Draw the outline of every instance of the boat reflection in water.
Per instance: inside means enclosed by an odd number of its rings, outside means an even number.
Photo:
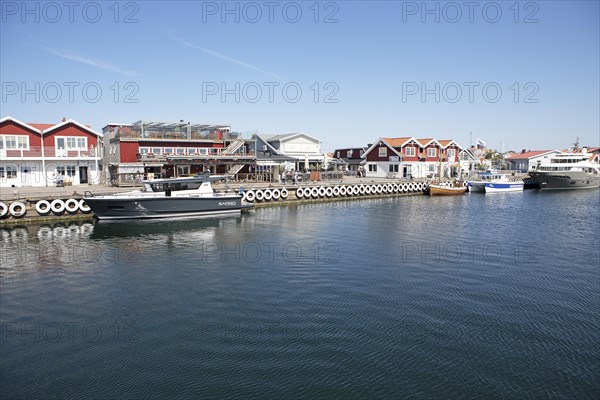
[[[139,220],[117,221],[97,221],[94,225],[92,233],[89,237],[93,240],[99,240],[112,238],[139,237],[158,236],[167,234],[171,235],[177,233],[183,234],[193,232],[197,232],[215,230],[227,226],[240,224],[242,218],[240,214],[235,214],[231,215],[207,216],[192,219],[186,218],[173,218],[157,220]]]

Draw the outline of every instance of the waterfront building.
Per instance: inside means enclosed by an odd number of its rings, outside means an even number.
[[[256,151],[266,153],[272,156],[281,156],[291,159],[285,163],[284,168],[288,170],[293,168],[297,171],[307,171],[311,169],[318,169],[322,167],[327,157],[321,151],[321,141],[303,132],[275,135],[256,134]]]
[[[110,123],[103,128],[105,148],[105,167],[108,180],[117,185],[136,184],[142,179],[179,177],[207,172],[234,176],[244,169],[255,163],[255,155],[248,151],[248,144],[244,137],[249,135],[231,131],[230,125],[218,125],[182,122],[139,121],[132,124]]]
[[[101,180],[101,173],[100,164],[102,157],[102,135],[94,130],[89,126],[70,119],[63,118],[60,123],[25,123],[8,116],[0,119],[0,187],[10,187],[53,186],[57,184],[77,185],[82,184],[99,184]]]
[[[510,171],[525,173],[529,172],[535,166],[539,163],[547,162],[552,155],[562,153],[557,150],[539,150],[533,151],[523,150],[519,153],[513,154],[504,160],[508,163],[508,167]]]
[[[380,138],[364,152],[366,177],[391,177],[414,178],[426,178],[431,179],[437,176],[452,177],[460,174],[459,152],[464,149],[454,140],[440,140],[431,138],[423,139],[417,139],[413,137],[402,137],[398,138]]]
[[[350,148],[342,148],[334,150],[333,155],[334,161],[338,171],[344,172],[349,171],[355,174],[361,167],[365,161],[362,157],[367,149],[366,147],[354,147]]]

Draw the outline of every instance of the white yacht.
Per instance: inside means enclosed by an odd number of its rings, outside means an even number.
[[[580,152],[576,153],[564,153],[553,155],[547,163],[538,163],[529,174],[532,179],[542,190],[596,188],[600,187],[600,164],[591,161],[594,155],[586,152]]]

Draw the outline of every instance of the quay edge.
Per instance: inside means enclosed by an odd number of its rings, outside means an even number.
[[[281,190],[285,188],[288,192],[287,198],[283,198],[249,202],[252,206],[247,209],[256,208],[341,201],[422,195],[427,188],[428,182],[388,182],[372,182],[332,183],[315,182],[296,185],[272,184],[241,184],[215,185],[215,190],[221,192],[237,192],[241,186],[245,194],[244,197],[250,192]],[[56,199],[65,202],[72,199],[80,203],[85,193],[102,194],[118,192],[123,192],[123,188],[103,187],[98,190],[85,190],[83,194],[74,190],[70,195],[65,192],[59,193],[49,193],[45,195],[38,192],[14,196],[12,200],[0,200],[7,207],[16,201],[25,204],[26,212],[22,217],[12,217],[9,212],[0,219],[0,225],[8,225],[47,222],[90,220],[94,218],[93,214],[82,210],[68,211],[60,207],[60,202],[56,202],[60,211],[56,213],[52,210],[42,215],[36,211],[36,204],[42,200],[52,204]],[[325,195],[314,197],[310,196],[298,198],[297,193],[298,189],[324,191],[343,186],[358,191],[358,193],[345,195]],[[388,187],[389,192],[381,188]],[[396,192],[392,189],[397,186]],[[410,185],[410,189],[406,188]]]

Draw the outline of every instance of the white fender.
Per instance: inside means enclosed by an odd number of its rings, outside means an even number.
[[[341,186],[339,189],[339,192],[340,196],[345,196],[347,194],[347,190],[345,186]]]
[[[9,208],[4,202],[0,202],[0,218],[5,217],[9,212]]]
[[[52,212],[56,214],[61,214],[65,209],[65,203],[60,199],[55,199],[50,204]]]
[[[83,199],[81,199],[78,204],[79,208],[79,211],[85,214],[91,212],[91,208],[87,205]]]
[[[334,188],[333,186],[332,193],[334,197],[338,197],[340,194],[340,187],[336,186]]]
[[[285,200],[286,199],[288,198],[289,194],[288,190],[286,188],[282,188],[280,192],[281,196],[281,198]]]
[[[245,192],[245,195],[246,201],[251,202],[252,202],[255,200],[256,196],[255,192],[252,190],[248,190],[250,191]]]
[[[268,189],[267,188],[264,192],[264,200],[266,201],[270,201],[272,199],[273,195],[272,191]]]
[[[260,202],[264,200],[265,196],[264,192],[262,190],[258,190],[256,191],[256,195],[255,197],[256,201]]]
[[[326,195],[326,188],[322,186],[320,188],[319,186],[318,193],[319,197],[325,197]]]
[[[317,187],[313,187],[311,190],[311,194],[313,198],[318,198],[319,196],[319,188]]]
[[[72,214],[77,212],[79,208],[79,204],[78,200],[72,199],[72,198],[65,201],[65,208],[67,212]]]
[[[364,185],[360,185],[359,188],[359,194],[361,195],[365,195],[366,191],[365,187]]]
[[[300,187],[301,188],[297,188],[295,194],[298,199],[301,199],[304,195],[305,193],[304,189]]]
[[[51,211],[50,203],[46,200],[41,200],[37,202],[36,201],[35,208],[36,210],[39,215],[46,215],[50,213]]]
[[[332,197],[333,195],[333,191],[332,187],[328,187],[325,189],[325,193],[326,197]]]
[[[274,189],[272,192],[272,199],[276,201],[278,201],[281,197],[281,191],[278,189]]]
[[[24,203],[18,201],[10,204],[9,209],[10,214],[15,218],[19,218],[25,215],[27,211],[26,206]]]

